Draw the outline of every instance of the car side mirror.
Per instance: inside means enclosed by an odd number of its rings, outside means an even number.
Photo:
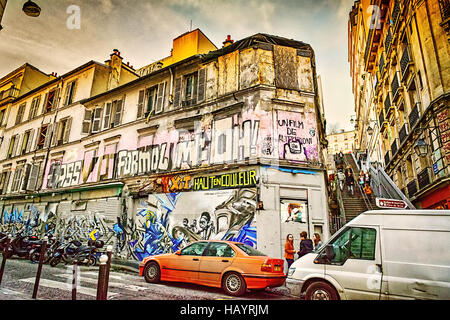
[[[177,255],[181,255],[181,250],[179,250],[174,253]]]

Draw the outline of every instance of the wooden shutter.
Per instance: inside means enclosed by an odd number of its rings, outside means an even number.
[[[85,113],[82,125],[82,134],[89,134],[90,132],[91,122],[92,114],[92,110],[86,109],[85,108]]]
[[[33,164],[29,173],[29,176],[28,181],[26,185],[26,190],[28,191],[32,191],[36,190],[37,182],[39,173],[40,165],[38,164]]]
[[[101,128],[102,118],[102,114],[103,108],[101,107],[97,107],[96,109],[95,107],[94,113],[92,125],[92,133],[94,133],[99,132]]]
[[[106,104],[105,111],[103,121],[103,130],[111,128],[110,127],[110,123],[112,108],[112,104],[113,103],[109,102],[107,103]]]
[[[138,103],[137,110],[137,119],[140,119],[143,115],[144,104],[145,94],[145,90],[140,90],[142,91],[139,91]]]
[[[174,97],[174,107],[176,108],[180,106],[181,100],[181,90],[182,78],[180,77],[175,80]]]
[[[16,167],[16,168],[13,179],[11,189],[12,192],[16,192],[18,190],[20,182],[20,180],[22,172],[22,167]]]
[[[23,171],[23,177],[20,181],[19,191],[24,191],[26,190],[29,179],[29,177],[31,170],[32,165],[28,163],[26,164],[25,165]]]
[[[54,124],[49,124],[47,128],[46,134],[44,142],[43,148],[48,148],[50,145],[52,137],[53,127],[54,129]]]
[[[206,82],[206,68],[205,68],[198,70],[198,82],[197,99],[197,103],[201,102],[201,101],[205,100]]]
[[[114,119],[113,124],[114,122],[114,127],[116,127],[120,125],[121,123],[121,119],[123,107],[123,102],[122,100],[118,100],[116,106],[114,114]]]
[[[42,109],[42,112],[40,113],[45,114],[47,110],[46,109],[47,104],[48,102],[49,96],[49,92],[47,92],[44,97]]]
[[[63,135],[62,140],[63,138],[63,143],[65,143],[69,142],[70,133],[72,121],[72,117],[71,117],[66,120],[66,124],[65,131],[61,134]]]
[[[60,122],[56,122],[52,127],[51,141],[50,146],[54,146],[58,145],[58,140],[60,140],[59,133],[59,128],[62,127],[62,123]]]
[[[7,171],[4,183],[2,190],[2,194],[4,194],[8,192],[8,188],[11,175],[11,171]]]
[[[53,100],[51,108],[51,111],[53,111],[57,109],[59,101],[60,88],[57,88],[55,91]]]
[[[64,106],[68,105],[69,99],[70,87],[73,85],[70,83],[68,84],[67,84],[65,88],[64,99]]]
[[[163,111],[163,108],[165,99],[165,94],[166,82],[162,83],[161,82],[158,86],[157,100],[155,111],[155,113],[159,113]]]
[[[17,135],[15,135],[15,139],[13,149],[11,155],[11,157],[15,157],[13,156],[17,155],[18,151],[17,152],[19,143],[20,137],[17,133]]]
[[[26,148],[26,153],[33,151],[31,150],[33,143],[33,141],[35,129],[31,129],[33,130],[30,130],[30,132],[27,145]]]

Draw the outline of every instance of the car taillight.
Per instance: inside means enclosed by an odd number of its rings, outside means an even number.
[[[273,261],[274,260],[269,259],[265,261],[264,262],[261,266],[261,271],[267,272],[271,272],[272,271]]]
[[[283,272],[283,266],[284,268],[283,262],[285,261],[272,259],[268,259],[264,261],[264,262],[261,266],[261,271],[266,272]]]

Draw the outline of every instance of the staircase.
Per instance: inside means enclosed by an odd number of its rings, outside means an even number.
[[[357,179],[359,175],[360,170],[354,160],[351,154],[344,154],[344,161],[345,165],[344,169],[349,165],[351,166],[355,179],[354,193],[353,197],[347,190],[346,185],[341,193],[339,190],[342,203],[344,220],[345,224],[363,212],[377,208],[375,202],[375,196],[373,195],[370,201],[365,194],[361,189],[358,184]]]

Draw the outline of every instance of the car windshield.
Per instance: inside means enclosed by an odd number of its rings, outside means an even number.
[[[242,250],[247,254],[250,256],[266,256],[265,254],[253,248],[248,245],[241,243],[237,243],[236,246]]]

